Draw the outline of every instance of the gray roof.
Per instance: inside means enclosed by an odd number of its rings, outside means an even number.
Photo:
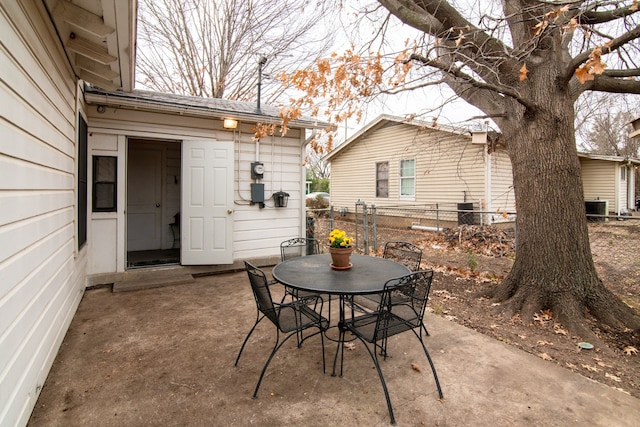
[[[90,104],[99,104],[111,106],[130,106],[138,108],[144,108],[154,111],[169,111],[185,115],[213,117],[223,118],[228,117],[252,122],[269,123],[280,123],[280,108],[269,105],[262,105],[259,112],[256,103],[215,98],[208,98],[140,90],[134,90],[130,92],[116,91],[112,92],[90,86],[85,86],[85,101]],[[328,124],[311,117],[304,116],[289,123],[289,127],[310,128],[325,128]]]

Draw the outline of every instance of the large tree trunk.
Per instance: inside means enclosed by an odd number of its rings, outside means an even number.
[[[587,312],[606,323],[617,327],[624,325],[635,329],[640,327],[640,317],[603,285],[596,272],[591,253],[584,204],[580,166],[575,143],[572,101],[564,98],[561,93],[550,90],[543,108],[526,114],[517,120],[503,122],[502,128],[512,162],[517,211],[516,260],[509,274],[491,295],[494,300],[503,302],[504,313],[509,317],[519,311],[524,321],[529,321],[537,311],[550,308],[563,326],[582,338],[596,340],[595,336],[585,325],[584,318]]]

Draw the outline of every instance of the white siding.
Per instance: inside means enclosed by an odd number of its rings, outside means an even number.
[[[76,175],[76,82],[40,1],[4,1],[0,5],[0,74],[0,226],[0,355],[0,426],[25,425],[80,299],[85,285],[86,251],[77,252],[75,191]]]
[[[421,129],[417,126],[390,122],[385,125],[368,131],[358,140],[352,141],[348,147],[331,159],[331,192],[332,204],[336,207],[347,207],[352,210],[356,201],[361,200],[381,206],[416,205],[436,202],[450,205],[463,202],[478,202],[484,198],[485,174],[485,145],[471,144],[470,137],[432,129]],[[414,201],[401,200],[399,196],[399,160],[416,158],[416,196]],[[375,198],[376,162],[389,161],[389,198]]]
[[[627,201],[628,197],[629,183],[629,173],[631,169],[619,163],[616,168],[616,174],[618,182],[618,186],[617,203],[618,208],[616,210],[618,214],[624,211],[628,211],[629,207]],[[624,180],[622,174],[624,169]]]
[[[233,140],[235,144],[234,213],[233,260],[280,256],[279,243],[285,239],[304,235],[304,191],[302,157],[302,135],[300,129],[291,129],[284,138],[278,135],[265,137],[258,144],[253,140],[252,123],[242,123],[235,132],[223,129],[221,120],[206,119],[140,111],[108,108],[104,114],[97,113],[95,105],[87,108],[89,118],[90,150],[96,149],[99,140],[109,135],[127,138],[174,141],[177,150],[178,142],[185,139],[207,138],[223,141]],[[265,167],[264,179],[259,181],[265,185],[265,209],[250,204],[251,162],[256,161],[256,155]],[[170,148],[167,154],[167,181],[173,180],[174,170],[179,166],[177,154]],[[281,190],[290,194],[287,208],[274,208],[271,195]],[[112,257],[115,248],[103,247],[102,243],[92,251],[92,258]],[[179,200],[179,189],[170,194],[171,203]],[[165,214],[170,223],[175,212],[170,206]],[[124,207],[124,199],[120,203],[120,195],[117,209],[121,212]],[[124,164],[118,164],[118,170],[124,168]],[[91,271],[91,273],[102,273],[106,271]]]

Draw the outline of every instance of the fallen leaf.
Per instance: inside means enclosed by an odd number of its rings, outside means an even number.
[[[546,353],[539,353],[538,356],[539,357],[543,359],[549,361],[554,359]]]
[[[559,328],[554,331],[557,334],[559,334],[567,336],[568,334],[568,332],[566,330]]]
[[[621,382],[622,380],[622,379],[612,374],[606,373],[605,372],[605,377],[613,380],[617,382]]]
[[[419,365],[415,363],[411,363],[411,367],[414,371],[421,372],[421,369]]]
[[[578,369],[578,366],[572,363],[566,362],[565,361],[565,364],[568,368],[573,369]]]
[[[624,348],[623,351],[627,356],[638,354],[638,350],[634,347],[632,346],[628,346]]]
[[[349,350],[354,350],[356,346],[355,345],[354,343],[348,342],[346,343],[344,343],[344,347],[348,349]]]
[[[597,365],[601,367],[607,367],[611,368],[614,366],[604,363],[606,362],[600,361],[596,363],[598,364]]]
[[[548,345],[553,345],[553,343],[551,342],[549,342],[545,340],[538,340],[537,343],[539,345],[543,345],[541,346]]]
[[[593,372],[597,372],[601,370],[596,367],[597,366],[585,365],[587,364],[582,364],[581,366],[589,371]]]

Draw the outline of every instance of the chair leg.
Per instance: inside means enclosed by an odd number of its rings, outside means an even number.
[[[419,335],[414,331],[416,330],[412,330],[420,342],[422,346],[423,350],[432,370],[432,371],[437,388],[440,400],[444,397],[442,391],[434,364],[430,355],[423,341]]]
[[[293,333],[288,335],[279,343],[280,334],[279,330],[275,330],[277,331],[276,338],[276,342],[273,349],[266,362],[263,368],[261,373],[257,384],[252,397],[255,399],[256,398],[262,381],[268,367],[273,358],[279,349],[294,335]],[[321,333],[322,350],[323,364],[323,373],[326,372],[325,362],[324,343],[324,338],[322,332]]]
[[[257,317],[256,321],[251,329],[245,338],[235,361],[234,366],[237,367],[239,361],[242,353],[247,342],[250,337],[256,328],[257,326],[264,317],[265,316],[257,316]]]
[[[262,370],[258,381],[252,397],[257,399],[257,394],[265,373],[272,359],[278,350],[293,334],[288,335],[280,344],[279,339],[280,331],[276,330],[277,334],[276,335],[276,341],[274,346]]]
[[[390,418],[391,425],[396,425],[396,423],[390,398],[387,386],[377,357],[377,353],[375,343],[373,351],[371,350],[369,346],[362,338],[358,337],[367,349],[373,361],[379,376],[380,381],[384,392]]]

